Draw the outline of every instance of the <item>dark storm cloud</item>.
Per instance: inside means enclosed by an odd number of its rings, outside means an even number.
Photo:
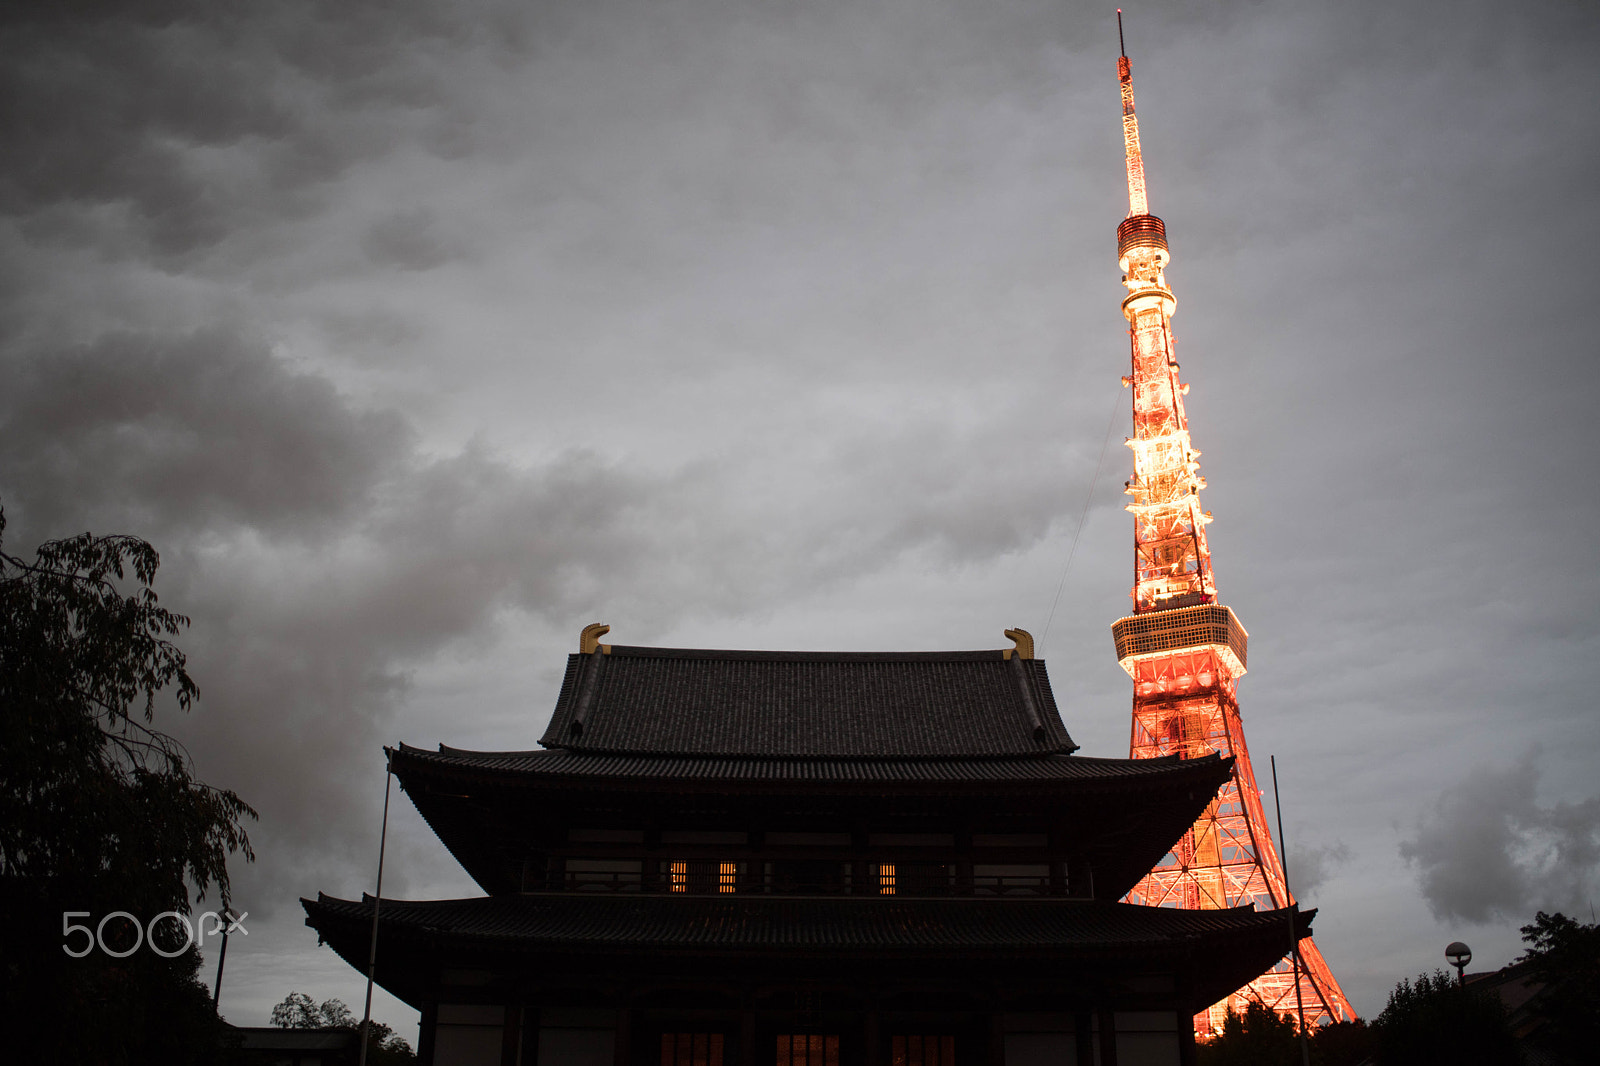
[[[394,412],[352,412],[324,377],[294,371],[259,345],[219,328],[176,336],[126,332],[109,334],[88,345],[3,359],[8,386],[0,396],[0,442],[6,455],[3,480],[16,490],[22,517],[34,531],[64,533],[84,521],[190,536],[242,524],[277,538],[310,536],[355,513],[410,446],[410,431]]]
[[[102,254],[141,255],[180,260],[203,252],[246,226],[277,218],[306,216],[321,203],[319,188],[358,161],[387,153],[416,130],[449,118],[448,87],[441,72],[393,45],[401,29],[417,47],[437,33],[471,34],[471,23],[427,17],[430,5],[340,4],[336,9],[292,2],[261,8],[192,3],[75,8],[71,14],[9,9],[0,54],[0,141],[6,145],[6,166],[0,169],[0,209],[35,240],[92,242]]]
[[[1503,769],[1480,766],[1465,774],[1461,783],[1446,790],[1417,822],[1413,836],[1400,844],[1401,855],[1416,867],[1422,893],[1436,917],[1478,923],[1525,919],[1539,909],[1577,914],[1587,912],[1600,888],[1600,799],[1541,805],[1536,796],[1540,773],[1534,753]]]

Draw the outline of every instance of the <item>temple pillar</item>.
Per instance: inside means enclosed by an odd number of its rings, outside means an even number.
[[[433,1066],[435,1056],[437,1020],[437,1000],[431,997],[424,1000],[422,1005],[419,1029],[418,1054],[419,1066]]]
[[[1087,1009],[1074,1012],[1073,1018],[1076,1058],[1079,1066],[1094,1066],[1094,1047],[1093,1016]]]
[[[1098,1066],[1118,1066],[1117,1049],[1117,1038],[1114,1012],[1107,1008],[1101,1008],[1098,1012],[1098,1017],[1100,1054]]]
[[[633,1060],[632,1051],[632,1035],[634,1027],[633,1022],[636,1011],[630,1008],[621,1008],[617,1012],[614,1046],[614,1066],[631,1066]]]

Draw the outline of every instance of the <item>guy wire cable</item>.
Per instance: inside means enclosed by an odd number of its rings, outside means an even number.
[[[1059,603],[1070,568],[1092,501],[1094,492],[1103,466],[1103,462],[1115,424],[1120,395],[1124,386],[1119,382],[1110,410],[1106,429],[1094,472],[1066,558],[1048,617],[1039,642],[1042,647],[1047,640]]]

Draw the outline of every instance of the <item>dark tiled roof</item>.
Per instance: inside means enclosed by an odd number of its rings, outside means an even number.
[[[560,698],[542,745],[573,751],[641,755],[691,755],[858,759],[974,757],[1069,752],[1076,748],[1060,720],[1042,660],[1024,660],[996,651],[932,653],[821,653],[692,650],[611,646],[610,654],[570,655]]]
[[[402,745],[396,752],[396,772],[433,769],[508,778],[524,776],[657,780],[724,780],[826,782],[906,782],[1095,781],[1118,782],[1171,777],[1180,766],[1193,766],[1174,757],[1155,759],[1112,759],[1056,754],[1013,758],[829,759],[705,757],[600,754],[559,750],[479,752],[441,746],[437,752]]]
[[[492,941],[500,948],[685,949],[755,950],[825,948],[873,952],[926,949],[1037,954],[1065,948],[1125,951],[1284,926],[1281,915],[1244,908],[1225,910],[1186,910],[1067,899],[1009,900],[966,898],[637,896],[566,894],[529,895],[510,894],[468,899],[425,901],[383,900],[380,918],[386,934],[421,936],[453,942]],[[372,900],[350,901],[319,894],[317,901],[302,900],[308,924],[328,936],[336,926],[371,927]],[[1299,916],[1308,932],[1314,910]]]

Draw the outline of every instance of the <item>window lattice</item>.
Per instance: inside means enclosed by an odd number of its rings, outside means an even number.
[[[722,1033],[682,1033],[664,1032],[661,1038],[661,1066],[723,1066],[724,1037]]]
[[[736,893],[739,889],[741,863],[733,862],[683,860],[666,863],[667,887],[671,893],[705,894]]]
[[[776,1066],[839,1066],[839,1037],[835,1035],[809,1034],[778,1034],[777,1039],[777,1049]]]
[[[950,1035],[931,1035],[912,1034],[893,1036],[891,1042],[891,1066],[954,1066],[954,1037]]]

